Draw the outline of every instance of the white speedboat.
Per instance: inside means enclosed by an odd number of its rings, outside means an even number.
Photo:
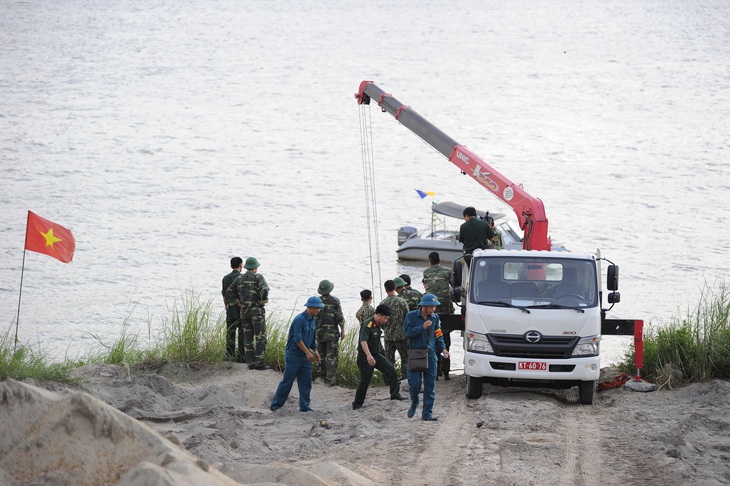
[[[434,251],[438,251],[441,261],[452,262],[463,255],[463,245],[458,241],[459,229],[447,229],[446,219],[440,216],[454,218],[463,221],[463,210],[467,207],[453,202],[443,202],[432,205],[432,223],[431,228],[420,231],[412,226],[403,226],[398,229],[398,258],[402,260],[423,261],[428,261],[428,255]],[[505,249],[516,250],[522,250],[522,231],[516,223],[507,219],[506,214],[481,211],[477,210],[477,216],[482,219],[489,215],[494,219],[496,227],[501,231],[505,245]],[[552,250],[563,251],[566,249],[561,245],[554,245]]]

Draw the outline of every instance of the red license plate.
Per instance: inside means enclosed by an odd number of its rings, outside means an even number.
[[[547,371],[548,367],[546,362],[522,361],[518,362],[518,369],[521,370],[543,371]]]

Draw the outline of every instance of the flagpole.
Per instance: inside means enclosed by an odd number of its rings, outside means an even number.
[[[22,290],[24,270],[24,267],[26,252],[24,248],[23,256],[23,260],[21,272],[21,276],[18,307],[16,322],[16,326],[14,346],[14,354],[17,348],[18,338],[18,332],[19,322],[20,310],[22,294]]]
[[[19,293],[19,298],[17,314],[16,321],[16,327],[14,345],[14,354],[17,348],[18,338],[19,321],[21,302],[22,294],[22,290],[24,271],[24,266],[26,254],[27,250],[26,250],[28,234],[28,230],[30,218],[30,211],[28,211],[26,226],[26,235],[24,245],[23,259],[22,263],[21,272],[21,277]]]

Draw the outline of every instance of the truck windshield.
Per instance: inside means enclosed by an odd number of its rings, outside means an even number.
[[[473,270],[471,276],[469,297],[472,303],[486,305],[502,302],[525,308],[557,309],[572,308],[580,309],[598,305],[598,283],[595,261],[588,259],[564,258],[556,258],[551,255],[550,259],[531,256],[478,257],[472,262]]]

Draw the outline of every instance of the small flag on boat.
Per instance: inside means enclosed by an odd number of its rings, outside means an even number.
[[[431,191],[423,191],[416,189],[416,191],[418,194],[422,199],[428,196],[435,196],[435,192]]]
[[[72,261],[75,248],[75,240],[70,230],[60,225],[45,219],[28,210],[28,215],[25,246],[26,250],[32,251],[48,255],[55,258],[64,263],[68,263]]]

